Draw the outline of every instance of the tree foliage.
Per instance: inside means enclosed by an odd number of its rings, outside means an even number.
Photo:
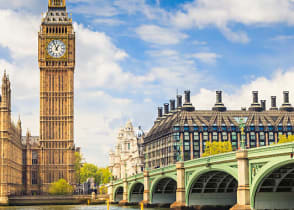
[[[93,164],[87,163],[83,164],[83,165],[80,170],[80,174],[81,180],[82,183],[87,181],[88,178],[94,178],[96,183],[97,183],[98,179],[96,172],[97,172],[98,168],[98,167]]]
[[[204,157],[213,155],[229,152],[233,151],[232,150],[232,146],[231,142],[227,141],[223,142],[217,142],[213,141],[215,142],[207,142],[205,147],[205,151],[202,156]]]
[[[279,135],[279,139],[278,144],[286,143],[293,142],[294,142],[294,135],[288,135],[288,137],[285,135]]]
[[[81,183],[86,182],[88,178],[94,178],[96,183],[99,185],[109,183],[110,179],[110,178],[112,175],[109,169],[107,168],[98,168],[96,165],[88,163],[84,163],[80,170]]]
[[[50,184],[49,190],[49,194],[54,195],[67,195],[72,194],[73,190],[73,187],[68,183],[67,182],[65,179],[61,179],[56,182]]]
[[[98,180],[99,185],[102,184],[106,184],[110,182],[110,177],[111,179],[112,174],[109,169],[110,168],[100,168],[97,170]]]
[[[74,164],[75,172],[76,183],[80,183],[81,181],[81,174],[82,160],[82,156],[79,152],[75,152],[75,160]]]

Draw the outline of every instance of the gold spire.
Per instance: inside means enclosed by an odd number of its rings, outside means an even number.
[[[59,8],[66,7],[66,0],[48,0],[48,6],[52,8]]]

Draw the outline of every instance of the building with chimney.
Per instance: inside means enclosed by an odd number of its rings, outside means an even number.
[[[241,119],[245,125],[245,138],[246,148],[251,148],[270,145],[278,142],[279,135],[291,135],[294,131],[294,110],[289,100],[289,91],[283,91],[284,102],[278,109],[275,96],[271,96],[271,107],[267,109],[265,100],[258,101],[258,91],[252,91],[253,101],[248,109],[242,108],[239,110],[227,110],[222,100],[222,91],[216,91],[216,104],[209,110],[195,110],[190,100],[190,91],[185,91],[185,100],[183,105],[181,95],[177,95],[177,106],[175,106],[176,100],[170,100],[170,103],[165,103],[163,108],[158,107],[158,116],[153,126],[144,138],[144,163],[146,168],[152,169],[167,166],[175,163],[180,160],[189,160],[201,157],[205,150],[206,142],[219,141],[231,141],[234,151],[240,147],[241,132],[239,127]]]
[[[115,179],[119,179],[136,174],[142,172],[144,168],[143,159],[143,149],[142,147],[143,143],[144,133],[140,126],[136,132],[134,129],[131,121],[128,121],[125,126],[126,127],[121,128],[119,132],[117,138],[117,142],[114,151],[110,151],[109,158],[110,161],[109,168],[112,174]]]

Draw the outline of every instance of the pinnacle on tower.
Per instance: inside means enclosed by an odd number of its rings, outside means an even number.
[[[62,8],[66,7],[66,0],[48,0],[48,7],[51,8]]]

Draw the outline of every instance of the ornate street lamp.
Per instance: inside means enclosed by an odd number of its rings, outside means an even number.
[[[245,130],[244,132],[245,126],[245,122],[243,121],[245,121],[243,117],[241,117],[235,120],[238,122],[241,133],[241,136],[240,147],[242,150],[246,149],[245,142]]]
[[[177,150],[177,161],[181,162],[182,160],[182,147],[183,143],[180,141],[178,142],[177,142],[174,144],[178,147],[177,148],[179,147],[179,153]]]

